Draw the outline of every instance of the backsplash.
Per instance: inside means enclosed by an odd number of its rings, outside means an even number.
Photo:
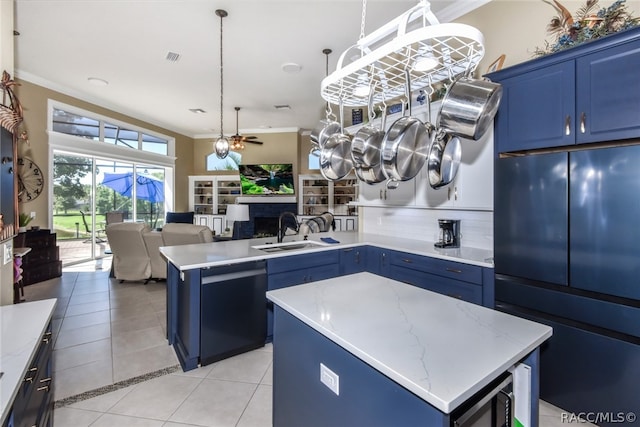
[[[432,244],[437,241],[439,232],[438,219],[461,219],[461,246],[493,250],[493,212],[485,211],[428,209],[393,207],[361,207],[360,212],[360,225],[363,232],[414,239],[420,239]]]

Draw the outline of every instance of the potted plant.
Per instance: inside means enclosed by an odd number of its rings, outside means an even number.
[[[19,232],[25,232],[28,225],[32,220],[33,219],[29,214],[25,213],[20,213],[19,216]]]

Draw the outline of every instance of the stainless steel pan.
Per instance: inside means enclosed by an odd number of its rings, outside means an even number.
[[[461,145],[459,137],[449,134],[442,128],[438,130],[430,148],[427,164],[429,184],[435,189],[445,186],[452,182],[456,175],[460,164],[461,156]]]
[[[353,168],[353,164],[351,156],[351,138],[343,132],[343,106],[341,102],[340,109],[340,117],[341,131],[330,136],[322,148],[320,148],[320,169],[323,176],[328,180],[335,181],[344,178]]]
[[[375,127],[372,123],[375,118],[375,113],[373,103],[373,95],[375,91],[375,85],[370,92],[368,104],[368,109],[369,123],[359,129],[353,138],[351,147],[354,166],[367,167],[379,167],[380,161],[380,151],[383,139],[385,134],[384,130],[386,125],[386,108],[383,106],[382,115],[382,119],[380,128]]]
[[[450,133],[477,141],[481,138],[491,125],[500,103],[502,92],[502,85],[486,80],[476,80],[465,77],[460,77],[451,84],[442,102],[436,127],[445,129]]]
[[[428,127],[418,119],[411,116],[410,75],[406,70],[406,95],[409,102],[409,116],[404,116],[404,102],[403,106],[403,117],[395,121],[385,135],[382,145],[381,156],[384,174],[388,178],[387,187],[394,188],[398,185],[397,181],[406,181],[415,177],[423,166],[428,154],[431,137]]]
[[[335,120],[335,115],[328,110],[327,111],[326,120],[321,120],[317,126],[311,132],[310,137],[311,141],[315,144],[321,149],[327,141],[331,135],[341,132],[341,127],[339,123]]]

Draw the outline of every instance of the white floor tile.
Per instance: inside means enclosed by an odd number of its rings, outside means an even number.
[[[143,418],[133,417],[107,413],[103,415],[94,422],[90,427],[113,427],[117,426],[136,427],[162,427],[165,421]]]
[[[65,317],[62,323],[61,330],[64,331],[105,323],[110,323],[110,314],[109,310],[103,310],[75,316],[69,316]]]
[[[111,337],[111,328],[109,323],[101,323],[99,324],[73,329],[60,331],[55,344],[55,349],[60,349],[86,343],[107,339]]]
[[[239,420],[257,386],[253,384],[209,379],[204,379],[171,416],[169,421],[219,427],[226,426],[235,426]]]
[[[54,350],[53,355],[53,368],[54,372],[60,371],[101,360],[112,360],[111,347],[111,339],[107,338],[102,340]]]
[[[59,400],[101,387],[108,385],[113,384],[112,362],[110,357],[108,360],[102,360],[93,362],[80,366],[56,372],[54,399]]]
[[[264,427],[272,425],[272,386],[259,385],[251,399],[246,409],[242,415],[236,427]]]
[[[133,390],[135,386],[131,386],[120,389],[92,398],[69,405],[68,407],[72,408],[81,409],[99,412],[107,412],[126,395]]]
[[[88,427],[103,414],[100,412],[89,411],[67,407],[61,408],[55,409],[54,414],[54,423],[55,427]]]
[[[253,351],[242,354],[214,363],[210,373],[206,378],[248,382],[257,384],[261,381],[272,362],[272,353],[263,351]]]
[[[135,388],[116,404],[109,412],[117,414],[160,420],[167,420],[193,391],[202,380],[195,378],[184,377],[180,376],[167,375],[162,377],[156,378],[136,385]]]

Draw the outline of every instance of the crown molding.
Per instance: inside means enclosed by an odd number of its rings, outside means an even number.
[[[493,0],[463,0],[461,1],[454,1],[451,5],[444,8],[436,14],[438,20],[442,23],[447,23],[453,21],[458,18],[478,8],[483,6]]]

